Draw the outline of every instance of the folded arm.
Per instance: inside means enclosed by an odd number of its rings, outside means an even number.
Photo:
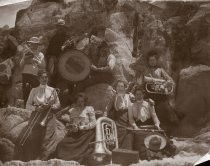
[[[134,117],[133,110],[133,106],[131,106],[133,105],[129,106],[128,110],[129,122],[130,124],[134,129],[138,129],[138,127],[135,122]]]
[[[160,128],[159,125],[160,127],[160,122],[156,114],[155,109],[153,104],[149,103],[149,108],[151,116],[154,122],[154,125],[159,129]]]

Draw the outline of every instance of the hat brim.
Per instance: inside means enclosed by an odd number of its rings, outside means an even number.
[[[158,134],[153,134],[148,136],[144,139],[144,143],[146,147],[147,148],[153,151],[157,151],[161,150],[165,148],[167,144],[166,138],[165,138],[162,136]],[[149,144],[150,140],[155,137],[156,137],[157,137],[161,139],[161,144],[159,148],[155,147],[151,147]]]
[[[40,42],[28,41],[27,42],[27,43],[38,44],[40,44]]]

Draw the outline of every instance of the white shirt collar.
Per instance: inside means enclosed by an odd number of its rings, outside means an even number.
[[[43,85],[41,83],[39,87],[42,88],[47,88],[47,85]]]

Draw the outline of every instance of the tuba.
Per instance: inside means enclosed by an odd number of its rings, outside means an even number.
[[[116,125],[114,121],[106,117],[99,117],[101,118],[97,119],[96,126],[96,135],[95,148],[94,155],[96,160],[98,161],[102,161],[104,157],[113,155],[112,154],[112,150],[116,148],[118,148],[118,143],[117,130]]]
[[[173,93],[174,89],[173,84],[162,79],[155,78],[151,77],[146,77],[145,75],[145,79],[144,77],[146,83],[145,88],[148,93],[153,94],[159,94],[168,95],[172,93]]]

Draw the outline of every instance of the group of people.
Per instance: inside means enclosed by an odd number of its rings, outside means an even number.
[[[59,90],[48,85],[49,83],[54,86],[52,78],[56,79],[57,73],[51,73],[51,76],[47,71],[47,66],[46,57],[39,50],[39,46],[41,38],[32,36],[29,40],[18,48],[19,53],[21,58],[16,63],[18,64],[22,74],[24,108],[32,112],[28,125],[21,133],[17,141],[20,150],[19,159],[26,161],[36,159],[46,160],[53,157],[65,160],[74,160],[82,162],[90,155],[94,152],[94,145],[90,143],[95,141],[95,137],[96,117],[94,107],[88,105],[88,99],[84,92],[85,88],[93,84],[102,83],[106,83],[113,85],[114,78],[111,72],[115,66],[116,60],[115,56],[110,53],[108,44],[103,40],[98,48],[99,57],[91,66],[90,77],[76,84],[76,89],[73,82],[68,84],[69,94],[73,96],[73,102],[69,103],[69,107],[63,108],[61,105],[58,92]],[[155,110],[155,98],[145,91],[144,87],[146,83],[153,83],[157,80],[161,80],[163,84],[161,86],[165,91],[165,87],[174,86],[172,78],[167,74],[163,68],[158,67],[158,52],[150,51],[147,56],[147,61],[148,65],[145,71],[140,64],[136,63],[130,66],[134,70],[136,74],[133,80],[129,84],[121,79],[115,82],[114,90],[116,93],[114,97],[110,102],[110,109],[105,114],[114,121],[117,127],[117,132],[119,144],[119,148],[139,151],[139,155],[141,159],[148,159],[150,155],[145,148],[144,150],[135,147],[136,137],[133,131],[141,129],[141,126],[153,126],[153,129],[160,130],[160,121]],[[56,36],[49,45],[53,45],[57,51],[46,51],[53,56],[58,56],[63,50],[63,45],[65,41],[62,37],[58,42]],[[58,140],[59,135],[56,131],[59,125],[62,128],[64,137]],[[65,20],[58,20],[58,27],[62,29],[65,24]],[[25,133],[31,127],[30,134],[24,142],[20,142],[26,137]],[[41,128],[40,124],[46,116],[45,126]],[[58,37],[66,35],[59,31]],[[35,118],[39,119],[34,123]],[[36,117],[41,117],[40,119]]]

